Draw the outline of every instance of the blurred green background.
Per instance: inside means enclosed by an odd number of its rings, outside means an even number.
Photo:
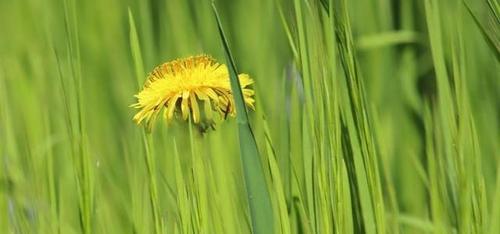
[[[250,114],[265,171],[274,211],[275,233],[498,233],[500,214],[500,151],[499,128],[500,92],[498,53],[498,1],[378,0],[353,0],[343,8],[342,1],[304,0],[228,0],[216,2],[239,72],[248,73],[255,81],[258,108]],[[136,76],[145,78],[155,66],[173,59],[205,53],[226,64],[210,0],[125,0],[0,0],[0,233],[249,233],[251,228],[239,155],[238,129],[234,118],[219,124],[216,130],[203,135],[181,120],[168,126],[160,120],[145,143],[141,128],[133,123],[135,96],[139,89]],[[138,70],[133,51],[135,34],[138,38],[143,74]],[[152,155],[154,162],[147,162],[146,154]],[[156,180],[157,194],[150,188]]]

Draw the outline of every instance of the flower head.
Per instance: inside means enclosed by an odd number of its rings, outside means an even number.
[[[195,124],[199,124],[205,121],[212,121],[213,113],[218,114],[223,117],[230,116],[235,116],[236,113],[234,101],[231,89],[228,70],[226,65],[217,63],[213,58],[205,55],[196,56],[180,59],[165,63],[155,68],[149,75],[142,90],[136,96],[139,101],[131,106],[140,110],[133,118],[137,124],[145,123],[147,129],[151,129],[152,125],[163,108],[163,117],[169,122],[173,120],[177,112],[186,121],[191,114],[192,119]],[[253,98],[254,92],[249,86],[254,82],[247,74],[239,74],[238,76],[246,105],[252,108],[255,102]]]

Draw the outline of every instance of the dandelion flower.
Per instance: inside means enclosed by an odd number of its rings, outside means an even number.
[[[213,127],[213,122],[214,112],[225,119],[228,115],[234,117],[236,114],[235,106],[230,84],[229,75],[226,65],[217,63],[213,58],[205,55],[196,56],[180,59],[165,63],[155,68],[149,75],[142,90],[135,96],[139,100],[130,107],[140,109],[133,119],[138,125],[145,124],[146,128],[150,130],[159,113],[163,110],[163,117],[167,122],[171,122],[177,116],[187,121],[190,115],[195,124],[200,125],[208,123]],[[244,97],[244,100],[247,106],[254,108],[253,90],[248,87],[254,81],[246,74],[239,74],[238,76]]]

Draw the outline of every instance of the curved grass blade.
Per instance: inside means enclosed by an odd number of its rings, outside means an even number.
[[[239,131],[240,150],[242,161],[247,195],[250,208],[252,229],[254,233],[258,234],[273,233],[273,213],[269,193],[266,182],[255,137],[248,120],[247,111],[244,102],[240,84],[236,67],[229,48],[221,23],[215,4],[216,3],[212,3],[213,11],[217,21],[220,36],[225,53],[229,71],[232,91],[234,95],[236,106]]]
[[[156,177],[157,172],[156,169],[156,162],[154,156],[151,135],[146,133],[146,129],[141,132],[141,135],[145,149],[145,157],[149,179],[149,185],[150,189],[149,193],[154,222],[154,227],[155,233],[163,233],[164,228],[163,221],[161,217],[160,205],[159,200],[158,189]],[[142,86],[141,85],[141,79],[144,73],[143,62],[140,49],[139,42],[134,20],[133,15],[130,9],[128,11],[129,18],[130,34],[130,44],[132,51],[132,55],[136,72],[138,87]]]
[[[500,33],[498,27],[494,26],[500,24],[499,13],[500,15],[497,3],[495,8],[492,3],[488,2],[488,6],[489,12],[488,11],[489,26],[485,23],[483,24],[478,17],[472,10],[468,4],[464,0],[464,4],[469,14],[470,14],[481,33],[488,45],[495,54],[497,60],[500,60]]]
[[[63,1],[64,12],[65,32],[68,39],[66,44],[67,48],[67,54],[70,59],[70,70],[76,98],[74,104],[76,107],[76,120],[74,121],[77,125],[76,131],[73,131],[72,139],[73,145],[74,166],[76,174],[76,180],[78,193],[79,209],[80,227],[83,233],[88,234],[94,232],[94,183],[94,176],[92,167],[91,156],[88,152],[87,139],[87,131],[84,110],[83,84],[78,22],[77,20],[76,1],[72,0]]]

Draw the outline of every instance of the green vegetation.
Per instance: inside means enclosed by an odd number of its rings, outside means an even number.
[[[494,0],[216,0],[213,7],[211,0],[87,1],[65,0],[26,0],[22,1],[0,1],[0,233],[252,233],[383,233],[500,233],[500,59],[500,4]],[[238,116],[219,123],[215,129],[202,133],[192,124],[182,120],[168,124],[158,118],[151,132],[131,121],[137,110],[130,107],[150,71],[157,65],[177,58],[207,53],[228,65]],[[254,81],[256,108],[247,112],[237,78],[238,73],[248,73]]]

